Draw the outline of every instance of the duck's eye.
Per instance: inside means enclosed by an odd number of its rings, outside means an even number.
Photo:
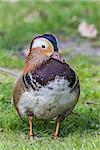
[[[45,45],[42,45],[42,48],[45,48]]]

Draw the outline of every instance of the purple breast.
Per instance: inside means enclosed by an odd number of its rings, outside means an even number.
[[[32,78],[36,80],[38,83],[39,81],[39,84],[44,85],[49,84],[47,83],[55,79],[56,76],[60,78],[61,77],[62,77],[66,80],[67,79],[70,83],[70,85],[68,86],[72,87],[76,79],[76,76],[74,71],[65,63],[63,63],[52,58],[48,60],[48,62],[40,66],[40,68],[39,68],[35,71],[31,72],[32,76]]]

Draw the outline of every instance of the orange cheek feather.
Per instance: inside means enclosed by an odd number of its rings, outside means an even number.
[[[53,50],[50,44],[47,48],[47,49],[42,50],[44,49],[41,50],[43,55],[47,56],[48,57],[49,57],[53,54]]]
[[[39,62],[41,62],[40,58],[41,60],[41,56],[42,58],[45,57],[49,58],[53,53],[53,50],[50,44],[47,48],[48,49],[43,49],[39,47],[35,48],[32,48],[29,53],[27,57],[26,64],[23,72],[25,73],[23,74],[26,74],[31,71],[31,70],[36,68],[39,64]]]
[[[24,74],[26,74],[32,70],[34,68],[36,68],[36,65],[32,63],[28,62],[28,64],[27,62],[23,71]]]

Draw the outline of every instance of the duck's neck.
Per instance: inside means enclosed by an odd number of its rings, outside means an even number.
[[[26,63],[23,73],[26,74],[32,71],[32,70],[36,70],[36,68],[38,68],[40,66],[49,59],[49,57],[39,54],[41,53],[36,53],[32,54],[34,53],[29,53],[28,57],[27,55]]]

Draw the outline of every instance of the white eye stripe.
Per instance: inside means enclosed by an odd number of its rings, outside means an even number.
[[[32,45],[32,48],[41,47],[41,48],[45,48],[45,50],[48,46],[48,43],[43,39],[44,40],[40,39],[36,39],[36,41],[35,39]]]

